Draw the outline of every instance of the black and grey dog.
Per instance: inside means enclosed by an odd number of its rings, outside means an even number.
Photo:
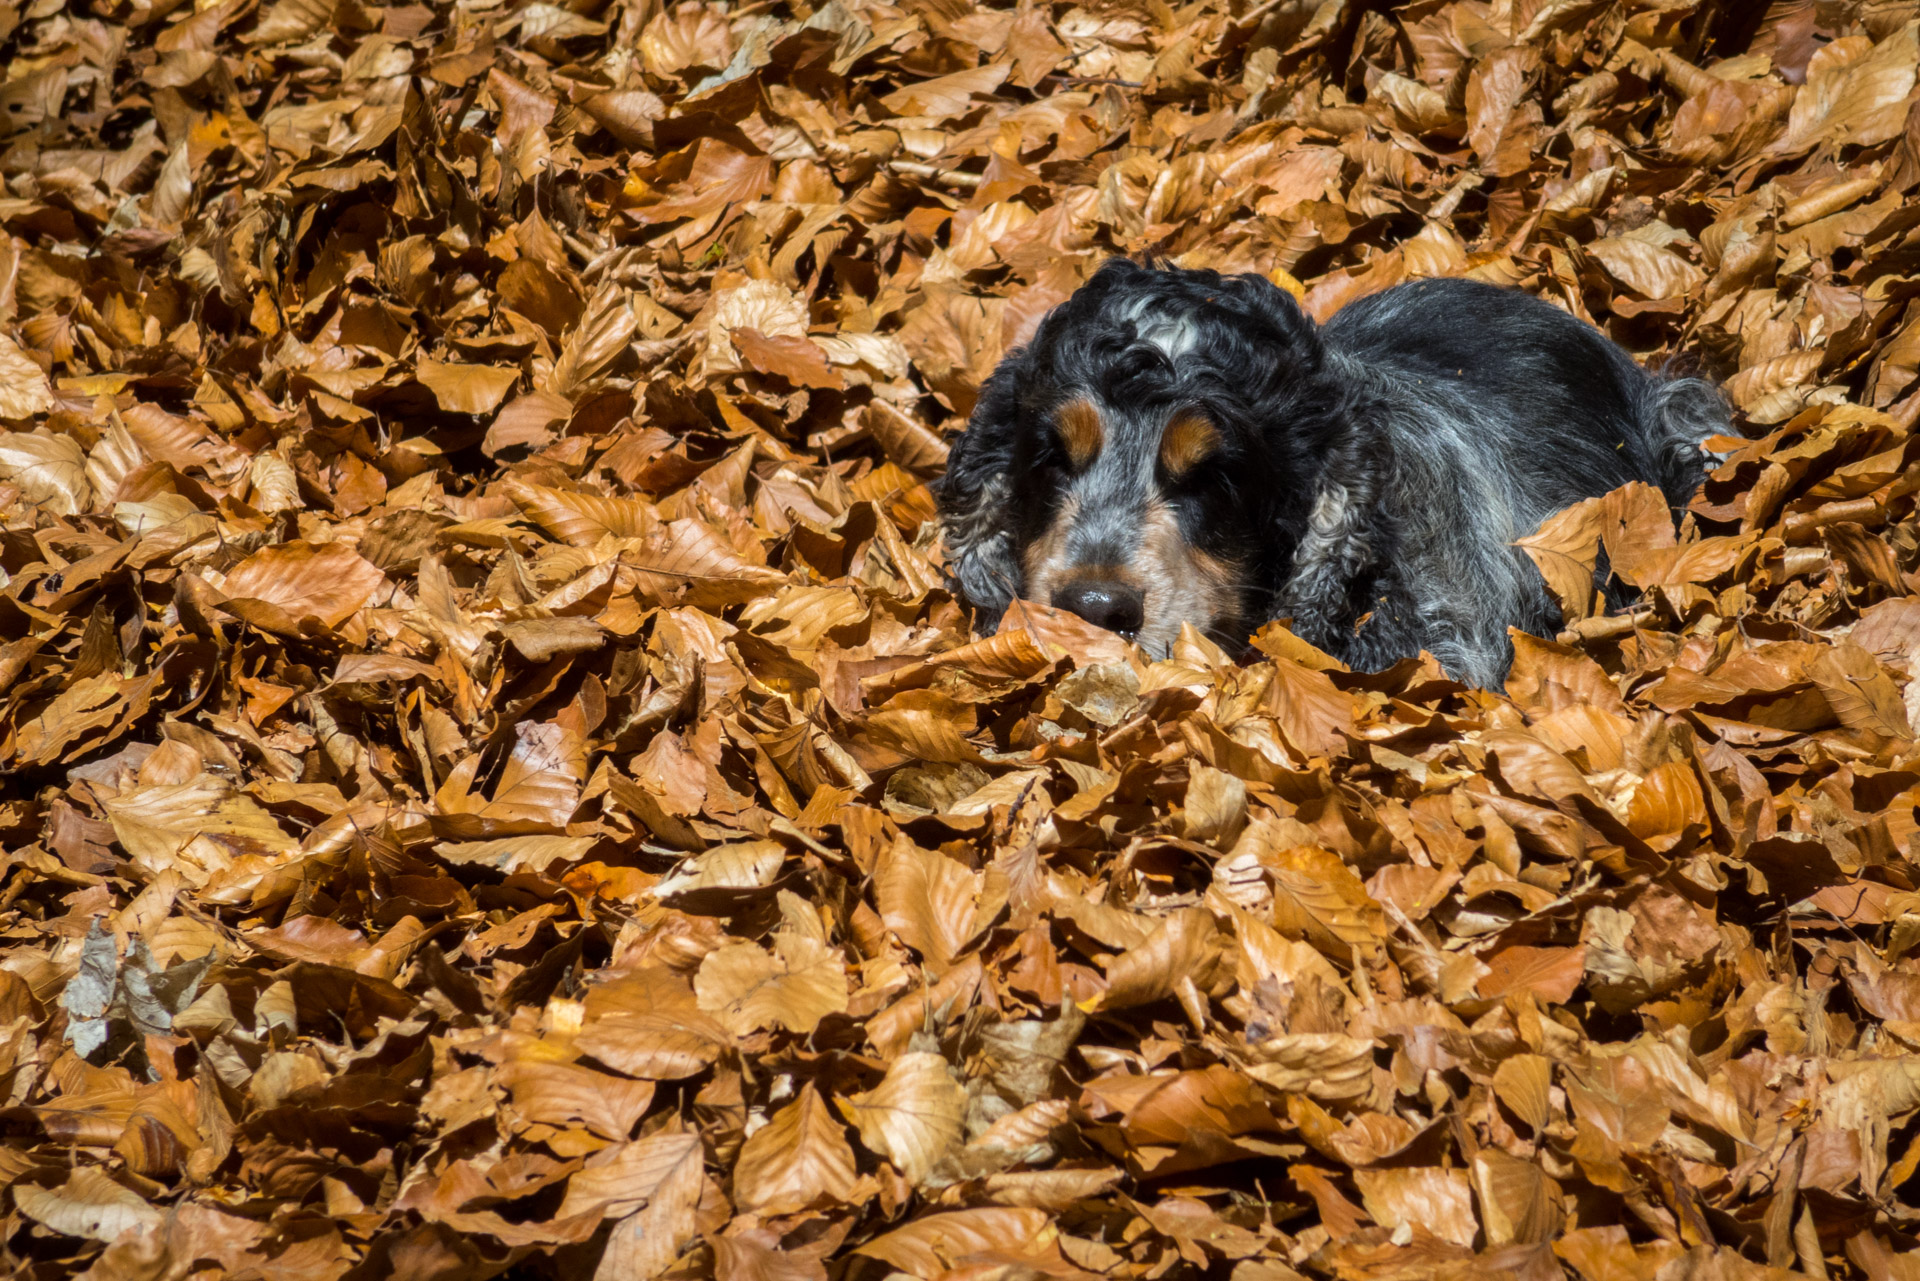
[[[1658,486],[1678,509],[1704,476],[1703,439],[1727,427],[1725,402],[1706,381],[1654,378],[1594,328],[1526,294],[1459,279],[1412,282],[1357,301],[1317,327],[1289,295],[1259,276],[1156,269],[1116,258],[1042,321],[1031,343],[1007,356],[987,383],[938,489],[943,532],[958,592],[991,624],[1015,597],[1050,602],[1165,655],[1184,620],[1236,648],[1265,619],[1291,618],[1298,634],[1356,668],[1375,669],[1427,649],[1456,677],[1483,686],[1502,682],[1512,659],[1507,627],[1553,635],[1560,611],[1517,540],[1564,507],[1638,479]]]

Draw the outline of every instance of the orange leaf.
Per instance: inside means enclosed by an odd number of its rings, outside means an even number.
[[[754,368],[762,372],[776,375],[797,386],[838,390],[844,387],[843,379],[827,364],[825,355],[819,347],[803,336],[787,335],[769,336],[747,326],[730,330],[731,341],[744,359]]]
[[[385,579],[380,570],[344,544],[294,541],[260,549],[228,573],[221,588],[228,597],[221,608],[266,630],[297,636],[314,629],[335,629],[361,608]]]
[[[453,412],[475,415],[489,413],[498,408],[508,392],[519,380],[520,370],[470,364],[448,363],[422,358],[417,365],[416,376],[433,394],[441,408]]]

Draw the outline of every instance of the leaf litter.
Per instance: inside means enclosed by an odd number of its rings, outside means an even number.
[[[0,1099],[6,1266],[24,1278],[592,1276],[727,1281],[917,1278],[1911,1278],[1920,1241],[1920,684],[1916,423],[1920,416],[1920,10],[1902,0],[1425,0],[1391,9],[1336,0],[741,4],[44,3],[4,5],[0,304]],[[1268,275],[1318,316],[1405,279],[1456,274],[1527,289],[1600,326],[1643,358],[1724,378],[1740,427],[1678,531],[1644,488],[1582,503],[1524,541],[1566,615],[1558,637],[1523,638],[1505,691],[1463,689],[1428,659],[1356,674],[1272,625],[1240,656],[1189,633],[1162,662],[1037,604],[978,640],[943,585],[929,487],[993,363],[1111,253]],[[1591,578],[1602,562],[1638,599],[1608,614]]]

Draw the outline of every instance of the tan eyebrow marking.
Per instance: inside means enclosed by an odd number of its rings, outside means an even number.
[[[1214,424],[1200,411],[1189,408],[1177,413],[1163,432],[1159,452],[1161,464],[1172,477],[1179,478],[1212,454],[1221,445],[1221,436]]]
[[[1098,410],[1089,399],[1082,397],[1066,402],[1054,414],[1054,424],[1075,468],[1084,468],[1099,454],[1104,442],[1104,428]]]

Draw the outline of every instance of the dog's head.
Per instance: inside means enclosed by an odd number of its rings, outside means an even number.
[[[1223,277],[1214,272],[1153,270],[1116,258],[1042,322],[1029,346],[1008,355],[985,386],[966,432],[956,441],[939,492],[943,533],[958,590],[991,623],[1017,597],[1049,603],[1135,639],[1152,654],[1165,655],[1184,621],[1232,642],[1242,640],[1269,580],[1268,510],[1280,498],[1274,420],[1292,389],[1319,369],[1321,351],[1314,327],[1290,296],[1258,276]]]

